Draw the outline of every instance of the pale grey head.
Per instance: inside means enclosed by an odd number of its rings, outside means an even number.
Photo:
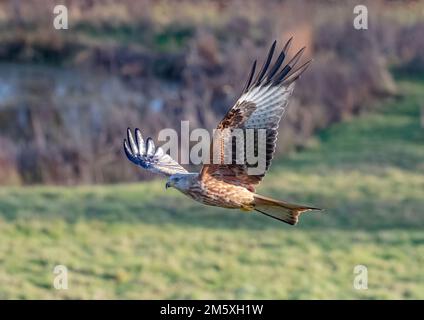
[[[182,192],[186,192],[193,184],[195,179],[198,177],[198,173],[176,173],[178,174],[171,175],[168,179],[167,183],[165,184],[167,190],[169,187],[173,187],[177,189]]]

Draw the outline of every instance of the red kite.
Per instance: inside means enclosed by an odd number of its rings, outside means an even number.
[[[321,210],[313,207],[288,203],[256,194],[255,188],[260,182],[269,168],[274,154],[279,123],[293,91],[295,82],[306,69],[311,61],[307,62],[296,68],[298,62],[305,48],[301,48],[287,64],[283,65],[292,40],[291,38],[286,44],[277,58],[271,63],[276,46],[274,42],[262,67],[255,77],[256,61],[254,63],[241,96],[216,128],[224,133],[225,129],[230,132],[235,129],[259,131],[265,132],[265,140],[260,143],[257,136],[253,135],[254,151],[262,150],[265,157],[265,167],[262,173],[256,174],[249,174],[250,164],[246,161],[241,163],[232,161],[228,163],[223,161],[224,157],[223,150],[218,156],[218,163],[211,158],[210,164],[204,164],[199,173],[190,173],[186,170],[160,148],[156,148],[151,138],[144,141],[139,129],[135,129],[135,140],[129,128],[127,132],[128,142],[124,139],[124,150],[129,160],[145,169],[168,176],[166,188],[173,187],[195,200],[204,204],[232,209],[240,209],[246,211],[256,211],[292,225],[296,224],[301,213],[311,210]],[[222,145],[233,144],[233,139],[227,134],[221,134],[212,144],[218,143]]]

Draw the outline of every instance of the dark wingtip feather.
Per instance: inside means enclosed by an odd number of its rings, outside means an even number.
[[[125,153],[128,159],[133,162],[134,155],[133,155],[132,151],[131,151],[126,139],[124,139],[123,144]]]
[[[138,129],[140,128],[135,128],[135,140],[138,147],[140,144],[139,138],[141,137],[142,139],[142,135],[140,130]]]
[[[275,76],[274,82],[276,85],[280,84],[284,81],[286,80],[286,76],[290,73],[301,57],[306,48],[307,47],[304,47],[298,51],[295,55],[286,65],[280,72],[280,73]]]
[[[283,49],[280,54],[273,66],[269,72],[267,76],[267,81],[266,79],[265,85],[272,81],[272,79],[273,77],[281,66],[285,58],[286,54]]]
[[[245,93],[248,91],[250,86],[255,72],[256,66],[257,61],[255,60],[251,69],[251,71],[249,75],[248,79],[244,88],[242,92]]]
[[[286,42],[285,46],[284,46],[282,51],[286,54],[287,54],[287,53],[290,48],[293,38],[293,37],[294,36],[290,37],[288,41]]]
[[[266,60],[263,65],[261,70],[258,75],[257,79],[255,81],[255,86],[259,86],[271,62],[275,49],[277,41],[275,40],[272,45],[270,49]]]
[[[312,60],[308,61],[300,67],[293,71],[294,68],[300,59],[306,48],[306,47],[301,48],[285,66],[280,71],[280,69],[291,46],[293,40],[293,36],[288,39],[288,40],[272,66],[270,67],[272,58],[276,47],[277,41],[275,40],[270,48],[267,58],[256,78],[253,82],[253,86],[267,85],[270,84],[273,86],[284,84],[288,84],[298,79],[300,76],[306,69]],[[257,61],[255,60],[245,86],[242,92],[244,93],[248,92],[251,87],[257,63]],[[267,79],[263,82],[264,77]]]
[[[307,47],[304,47],[300,49],[296,54],[288,63],[291,67],[292,68],[296,65],[306,48]]]
[[[313,60],[311,59],[299,67],[295,70],[282,82],[284,85],[288,85],[299,79],[300,77],[306,70],[309,66]]]
[[[131,151],[131,153],[136,153],[137,151],[137,147],[135,143],[132,135],[131,130],[130,128],[127,128],[127,138],[129,145],[129,147]]]
[[[130,141],[129,137],[132,135],[131,130],[128,126],[127,131],[127,140]]]
[[[274,77],[280,68],[291,46],[291,44],[293,40],[293,36],[289,38],[289,39],[284,46],[279,56],[275,62],[274,65],[269,72],[267,78],[267,82],[266,80],[265,85],[269,84],[269,83],[279,79],[281,76],[281,72],[279,76],[275,77]]]

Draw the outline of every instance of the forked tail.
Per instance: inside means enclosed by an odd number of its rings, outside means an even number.
[[[312,210],[322,210],[318,208],[300,205],[288,203],[283,201],[281,201],[255,194],[254,199],[254,209],[259,212],[263,214],[284,222],[289,224],[294,225],[298,222],[298,218],[301,213]]]

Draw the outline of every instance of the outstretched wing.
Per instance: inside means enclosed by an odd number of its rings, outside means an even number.
[[[169,155],[165,153],[161,147],[155,148],[153,140],[149,137],[145,142],[141,134],[141,132],[137,127],[135,130],[135,141],[132,135],[131,131],[128,127],[127,132],[127,139],[124,140],[124,150],[128,159],[135,164],[155,173],[160,173],[169,176],[178,173],[186,173],[188,172],[173,159]]]
[[[255,155],[259,152],[265,153],[266,161],[266,166],[264,171],[258,174],[248,174],[248,168],[254,166],[246,161],[246,156],[243,163],[235,163],[234,152],[230,164],[223,153],[222,148],[217,164],[212,152],[210,164],[205,164],[202,169],[201,178],[206,179],[212,177],[230,183],[243,186],[253,191],[256,185],[261,181],[269,167],[275,151],[279,123],[294,88],[294,83],[306,69],[311,61],[305,63],[299,67],[295,67],[305,49],[299,50],[288,63],[283,66],[283,62],[293,39],[290,38],[273,64],[271,62],[276,46],[276,40],[272,45],[264,65],[254,80],[256,64],[255,60],[241,97],[218,125],[217,130],[227,132],[215,135],[214,144],[218,136],[219,144],[226,147],[230,146],[234,150],[234,140],[230,133],[235,129],[250,129],[255,132],[251,137],[251,141],[247,141],[249,134],[244,134],[244,149],[248,143],[253,143]],[[266,143],[262,144],[258,139],[259,129],[265,129]]]

